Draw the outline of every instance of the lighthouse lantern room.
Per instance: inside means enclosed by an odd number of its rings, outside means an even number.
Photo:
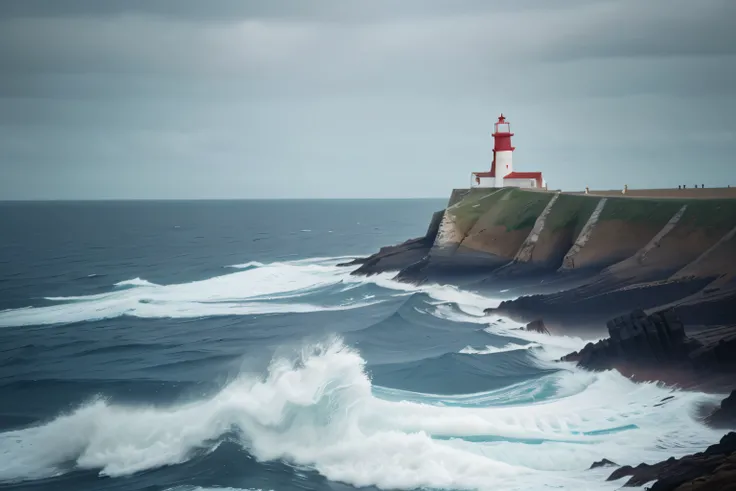
[[[513,135],[509,122],[502,113],[494,125],[492,136],[494,142],[493,155],[490,172],[472,172],[472,186],[493,188],[508,187],[537,188],[543,188],[547,186],[540,172],[515,172],[513,165],[513,153],[515,149],[510,142]]]

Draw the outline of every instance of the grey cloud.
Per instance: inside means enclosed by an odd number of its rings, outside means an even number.
[[[640,186],[675,185],[705,173],[704,183],[712,185],[730,180],[736,143],[736,63],[725,25],[732,5],[719,0],[699,2],[661,1],[540,2],[426,2],[252,2],[68,2],[0,1],[0,198],[209,197],[364,197],[445,196],[450,187],[466,186],[470,171],[486,169],[490,158],[490,127],[499,110],[507,113],[514,124],[519,169],[543,170],[553,187],[618,187],[623,176],[635,176]]]
[[[492,2],[485,0],[403,0],[398,2],[393,0],[322,0],[315,2],[300,0],[280,0],[274,1],[252,0],[109,0],[105,1],[91,0],[4,0],[0,5],[0,18],[37,17],[105,17],[125,15],[147,15],[200,22],[211,22],[234,21],[256,18],[272,20],[277,19],[341,22],[373,22],[387,20],[482,14],[490,12],[566,9],[607,0],[557,0],[553,3],[546,0],[529,0],[522,2],[511,0],[496,0]]]
[[[702,2],[694,2],[686,0],[672,0],[668,2],[642,2],[626,0],[620,2],[604,3],[590,6],[584,16],[577,17],[555,43],[540,51],[540,55],[560,60],[587,58],[632,57],[709,56],[736,55],[736,31],[733,26],[736,15],[736,2],[728,0],[709,0]]]

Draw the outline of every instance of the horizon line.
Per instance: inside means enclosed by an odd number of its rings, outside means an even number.
[[[351,198],[347,197],[301,198],[272,197],[266,198],[244,198],[238,197],[216,198],[203,198],[199,197],[189,198],[30,198],[8,199],[0,199],[0,203],[25,203],[34,202],[38,203],[49,202],[108,202],[145,201],[255,201],[357,201],[362,200],[366,201],[373,200],[415,200],[446,199],[448,196],[423,196],[421,197],[367,197]]]

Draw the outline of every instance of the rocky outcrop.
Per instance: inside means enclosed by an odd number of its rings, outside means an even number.
[[[731,432],[723,437],[718,444],[710,446],[703,452],[690,455],[678,459],[672,458],[652,465],[640,463],[637,467],[625,466],[614,471],[607,480],[611,481],[629,477],[624,486],[642,486],[651,482],[656,481],[648,490],[653,491],[736,491],[736,433]]]
[[[600,461],[597,461],[592,464],[588,470],[593,469],[601,467],[618,466],[616,463],[604,458]]]
[[[577,361],[579,366],[590,369],[611,369],[623,363],[643,366],[682,363],[688,360],[688,354],[701,345],[686,337],[683,325],[673,310],[664,311],[648,316],[641,310],[637,310],[627,315],[614,318],[607,325],[610,338],[594,343],[589,343],[582,350],[563,357],[563,361]]]
[[[434,213],[425,236],[409,240],[397,245],[383,247],[376,253],[370,256],[339,264],[344,267],[359,266],[352,274],[368,276],[389,271],[401,271],[421,261],[427,256],[433,245],[438,234],[441,222],[444,215],[444,210]]]
[[[531,322],[526,325],[525,328],[526,331],[535,332],[548,335],[550,334],[544,323],[543,319],[538,319]]]
[[[637,380],[659,380],[684,387],[697,387],[703,390],[719,391],[725,388],[731,389],[736,373],[736,325],[704,328],[687,335],[683,324],[673,308],[647,315],[641,309],[608,321],[609,338],[593,343],[588,343],[582,350],[565,355],[560,361],[575,362],[578,366],[591,370],[602,370],[615,369],[627,376]]]
[[[360,267],[351,273],[357,275],[364,275],[368,276],[388,271],[399,271],[421,260],[426,256],[432,244],[423,237],[422,238],[412,239],[398,245],[383,247],[377,253],[365,258],[360,258],[349,262],[338,264],[346,267],[358,265]]]
[[[717,409],[710,415],[706,419],[706,423],[713,427],[720,428],[736,428],[736,390],[733,390],[727,398],[722,401],[720,407]]]

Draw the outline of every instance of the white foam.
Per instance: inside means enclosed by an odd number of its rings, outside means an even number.
[[[243,374],[211,398],[173,407],[142,407],[114,405],[99,399],[43,425],[0,434],[0,479],[13,480],[59,473],[69,461],[83,469],[99,469],[102,475],[119,476],[188,460],[194,451],[212,451],[218,440],[235,429],[242,438],[242,444],[257,460],[281,460],[312,468],[329,479],[359,486],[401,489],[428,488],[529,490],[546,486],[589,490],[593,473],[586,470],[593,461],[605,457],[624,464],[658,460],[699,450],[720,436],[695,421],[690,414],[697,403],[715,398],[696,393],[674,392],[653,384],[636,384],[613,372],[585,374],[585,383],[567,380],[555,396],[526,406],[448,407],[415,401],[387,401],[375,397],[360,354],[335,342],[305,348],[297,359],[274,359],[265,377]],[[595,485],[612,490],[619,485],[599,479]],[[562,372],[559,380],[580,378],[575,374]],[[656,406],[666,396],[674,396],[664,404]]]
[[[155,284],[143,279],[138,277],[133,279],[129,280],[122,281],[115,284],[115,286],[133,286],[138,287],[159,286]]]
[[[349,269],[335,266],[333,257],[330,263],[322,259],[302,260],[258,266],[259,263],[250,263],[254,268],[189,283],[165,285],[158,285],[140,278],[119,282],[114,286],[130,288],[119,288],[107,293],[83,296],[51,297],[47,300],[62,302],[58,305],[7,310],[0,312],[0,327],[80,322],[118,317],[124,315],[147,318],[189,318],[193,317],[297,312],[301,313],[328,310],[342,310],[367,306],[377,301],[350,300],[338,305],[326,305],[296,300],[314,291],[340,283],[349,277]]]
[[[54,306],[13,309],[0,312],[0,327],[68,323],[111,318],[125,315],[148,318],[183,318],[231,315],[249,315],[270,313],[307,312],[358,308],[374,304],[380,300],[348,300],[342,305],[313,304],[308,302],[278,303],[267,301],[277,299],[296,299],[336,284],[344,284],[343,292],[369,283],[393,291],[395,295],[410,295],[416,293],[426,293],[439,304],[454,303],[474,322],[487,322],[482,309],[497,306],[500,300],[489,298],[448,285],[429,284],[418,286],[393,280],[395,273],[385,273],[368,277],[350,275],[351,269],[336,265],[352,256],[311,258],[265,264],[254,261],[233,265],[229,267],[243,270],[203,280],[180,284],[161,285],[139,278],[119,282],[114,285],[119,288],[109,293],[82,296],[48,297],[47,300],[64,303]]]
[[[394,280],[395,273],[383,273],[368,277],[359,281],[366,281],[374,283],[380,287],[410,294],[417,293],[425,293],[440,304],[445,303],[454,303],[464,312],[473,317],[480,317],[484,315],[484,309],[489,308],[495,308],[500,304],[501,300],[496,299],[483,296],[477,293],[465,291],[453,285],[425,284],[419,286]]]
[[[466,354],[479,354],[477,355],[493,354],[512,351],[527,350],[542,346],[536,343],[531,343],[524,345],[513,343],[508,343],[502,347],[497,347],[489,345],[481,349],[476,349],[470,346],[468,346],[459,351],[459,353]]]
[[[455,322],[475,323],[487,326],[484,330],[490,334],[519,339],[532,343],[535,348],[542,348],[531,350],[537,360],[546,365],[550,362],[555,362],[565,355],[581,349],[588,343],[597,340],[585,339],[574,336],[549,335],[523,329],[526,325],[495,315],[481,315],[457,311],[446,305],[438,305],[432,313],[432,315]],[[488,354],[492,354],[496,348],[488,346]]]
[[[228,266],[229,268],[240,269],[244,269],[256,267],[261,267],[265,264],[257,261],[250,261],[245,263],[232,265]]]

